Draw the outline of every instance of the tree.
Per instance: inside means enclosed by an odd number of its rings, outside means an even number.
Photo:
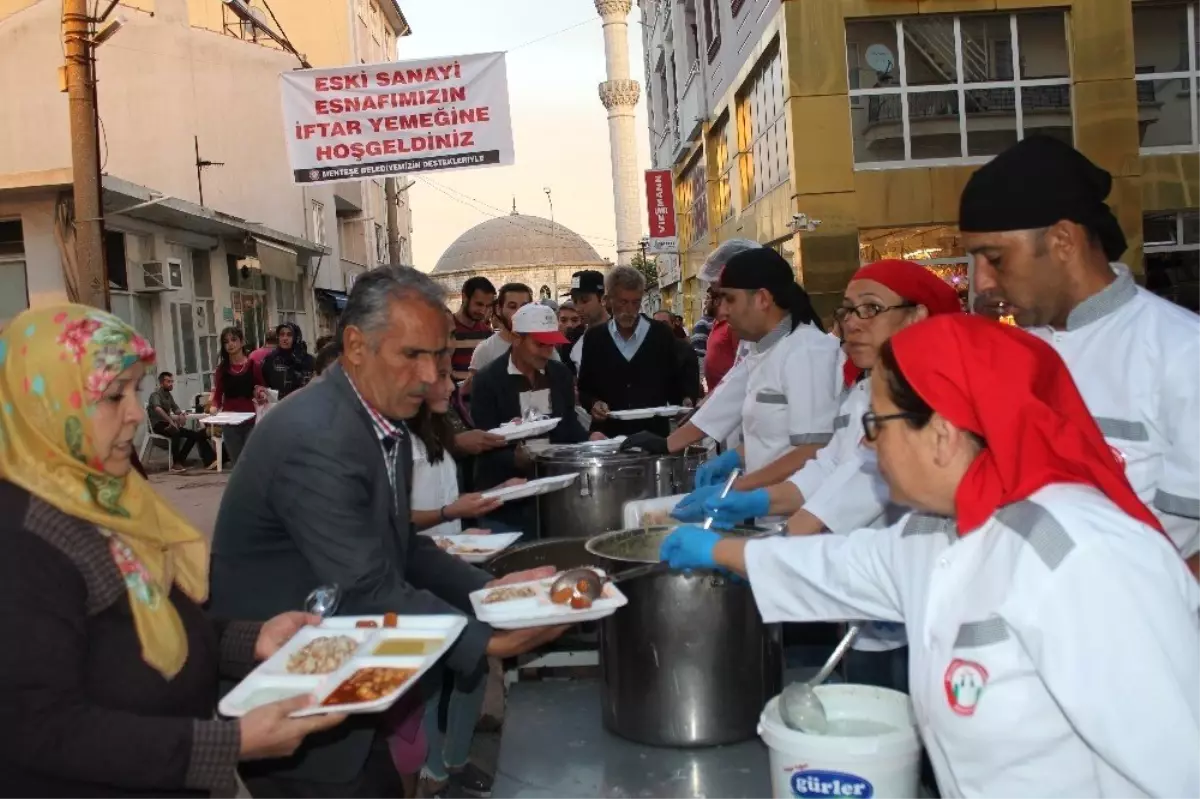
[[[639,271],[644,276],[647,290],[658,288],[658,276],[656,262],[656,258],[646,258],[640,252],[633,255],[631,262],[631,266]]]

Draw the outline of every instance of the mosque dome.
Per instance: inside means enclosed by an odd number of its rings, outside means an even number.
[[[519,214],[512,214],[487,220],[465,231],[445,250],[432,271],[433,276],[467,271],[478,272],[515,267],[532,267],[566,265],[604,269],[607,265],[590,244],[579,235],[562,225],[541,217]]]

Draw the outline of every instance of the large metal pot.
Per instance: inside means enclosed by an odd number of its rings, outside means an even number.
[[[764,625],[748,584],[714,571],[669,571],[620,584],[630,603],[613,615],[601,621],[600,654],[603,691],[603,723],[610,732],[639,743],[662,746],[693,747],[729,744],[753,737],[763,705],[781,690],[783,662],[779,627]],[[608,533],[588,541],[588,551],[606,558],[614,570],[634,563],[657,562],[660,544],[672,527],[652,527]]]
[[[662,456],[631,452],[619,452],[582,448],[552,447],[535,454],[533,458],[538,478],[579,472],[579,479],[565,489],[537,497],[539,539],[570,537],[588,538],[624,527],[623,508],[626,502],[690,492],[694,485],[695,473],[706,452],[703,448],[694,447],[681,454]]]

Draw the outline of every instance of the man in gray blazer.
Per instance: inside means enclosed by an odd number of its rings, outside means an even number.
[[[343,355],[320,379],[278,405],[256,426],[226,488],[217,520],[212,552],[211,612],[218,617],[265,620],[285,610],[302,609],[307,594],[318,586],[336,584],[340,590],[339,614],[470,614],[469,593],[490,583],[490,575],[440,550],[430,539],[414,534],[410,520],[411,442],[403,421],[415,415],[436,375],[437,359],[449,346],[443,292],[429,277],[408,267],[383,267],[364,274],[357,280],[338,325]],[[253,796],[399,796],[400,784],[378,724],[381,716],[353,716],[340,727],[313,737],[291,758],[248,764],[241,772]],[[474,681],[486,672],[486,656],[508,657],[531,650],[562,633],[561,627],[497,633],[470,616],[467,627],[443,663],[457,677]]]

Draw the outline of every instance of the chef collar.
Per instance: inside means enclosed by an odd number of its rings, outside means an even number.
[[[790,334],[793,330],[792,318],[790,314],[785,314],[779,323],[766,335],[755,344],[755,352],[759,354],[766,352],[776,344]]]
[[[1067,318],[1065,329],[1071,331],[1080,329],[1117,311],[1136,296],[1137,288],[1129,269],[1122,264],[1112,264],[1116,276],[1115,280],[1099,292],[1087,298],[1070,311]]]

